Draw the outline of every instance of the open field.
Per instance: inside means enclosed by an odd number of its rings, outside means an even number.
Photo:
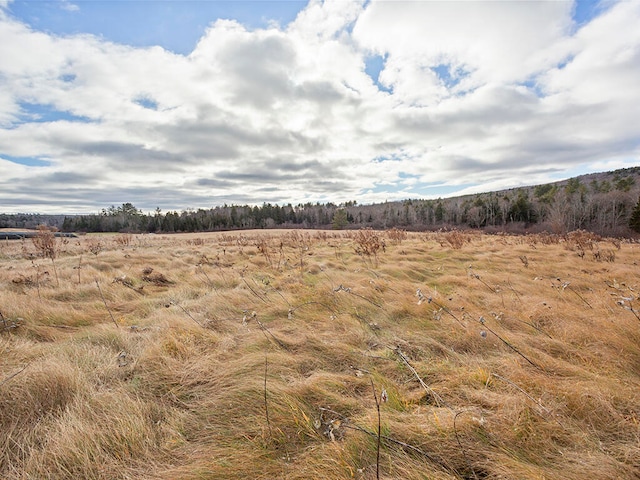
[[[592,237],[588,234],[511,236],[451,233],[247,231],[230,233],[178,235],[91,235],[75,239],[0,241],[0,479],[376,479],[585,479],[640,479],[640,244]]]

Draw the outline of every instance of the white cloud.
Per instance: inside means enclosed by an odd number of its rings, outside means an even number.
[[[60,0],[60,8],[67,11],[71,12],[75,12],[80,10],[80,7],[77,5],[68,0]]]
[[[407,77],[427,86],[423,101],[429,103],[429,96],[438,100],[439,80],[430,69],[439,65],[451,65],[453,69],[460,68],[470,73],[453,91],[463,91],[483,84],[522,81],[558,60],[549,47],[565,35],[570,28],[570,2],[470,2],[401,2],[373,1],[359,18],[354,29],[354,37],[361,46],[379,55],[388,55],[387,65],[383,73],[383,82],[395,88],[398,94],[408,96],[408,101],[419,95],[417,85],[407,82]]]
[[[638,83],[640,76],[639,2],[621,2],[577,31],[571,21],[571,5],[564,2],[377,2],[313,1],[290,25],[251,31],[229,19],[212,23],[189,56],[176,55],[159,47],[142,49],[117,44],[89,35],[60,37],[36,31],[0,13],[0,149],[2,175],[0,179],[0,210],[66,210],[98,210],[106,204],[132,201],[142,209],[204,207],[220,203],[334,201],[357,199],[360,203],[430,194],[429,184],[470,185],[465,191],[543,182],[553,174],[580,166],[638,163]],[[387,58],[379,80],[393,90],[383,92],[365,72],[365,60],[374,53]],[[65,120],[24,121],[33,105],[48,105],[50,110],[66,113]],[[51,159],[50,166],[28,167],[6,161],[7,157]],[[457,78],[443,79],[442,64]],[[47,200],[46,190],[57,198]]]

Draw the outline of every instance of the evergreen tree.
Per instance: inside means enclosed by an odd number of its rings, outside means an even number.
[[[629,222],[629,227],[634,231],[640,233],[640,199],[639,199],[631,214],[631,216]]]
[[[337,209],[333,216],[332,227],[336,230],[340,230],[344,228],[348,223],[348,218],[347,213],[345,209]]]

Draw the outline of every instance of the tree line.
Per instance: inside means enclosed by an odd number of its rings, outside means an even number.
[[[342,204],[326,203],[313,203],[280,205],[268,203],[256,206],[244,205],[227,205],[204,209],[162,212],[159,208],[154,212],[145,214],[130,203],[110,207],[97,214],[64,217],[56,226],[65,232],[196,232],[264,228],[285,228],[334,229],[371,227],[375,229],[398,228],[409,230],[435,230],[445,228],[468,228],[511,232],[544,231],[559,233],[580,229],[592,231],[601,235],[622,236],[640,231],[640,166],[611,172],[586,175],[559,182],[466,196],[428,200],[421,199],[366,205],[359,205],[356,200]],[[0,227],[8,223],[6,216],[0,216]]]

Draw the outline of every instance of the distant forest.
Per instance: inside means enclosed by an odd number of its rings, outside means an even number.
[[[54,226],[65,232],[197,232],[263,228],[356,229],[368,227],[376,229],[398,228],[417,231],[447,229],[479,229],[519,233],[544,231],[559,233],[581,229],[608,236],[627,236],[640,231],[640,166],[616,171],[586,175],[554,183],[458,197],[429,200],[411,200],[359,206],[356,200],[338,205],[332,203],[322,204],[275,205],[267,203],[260,206],[227,205],[206,209],[161,212],[158,208],[154,213],[144,214],[130,203],[109,207],[96,214],[71,216],[19,215],[0,215],[0,227],[28,228],[43,224]]]

